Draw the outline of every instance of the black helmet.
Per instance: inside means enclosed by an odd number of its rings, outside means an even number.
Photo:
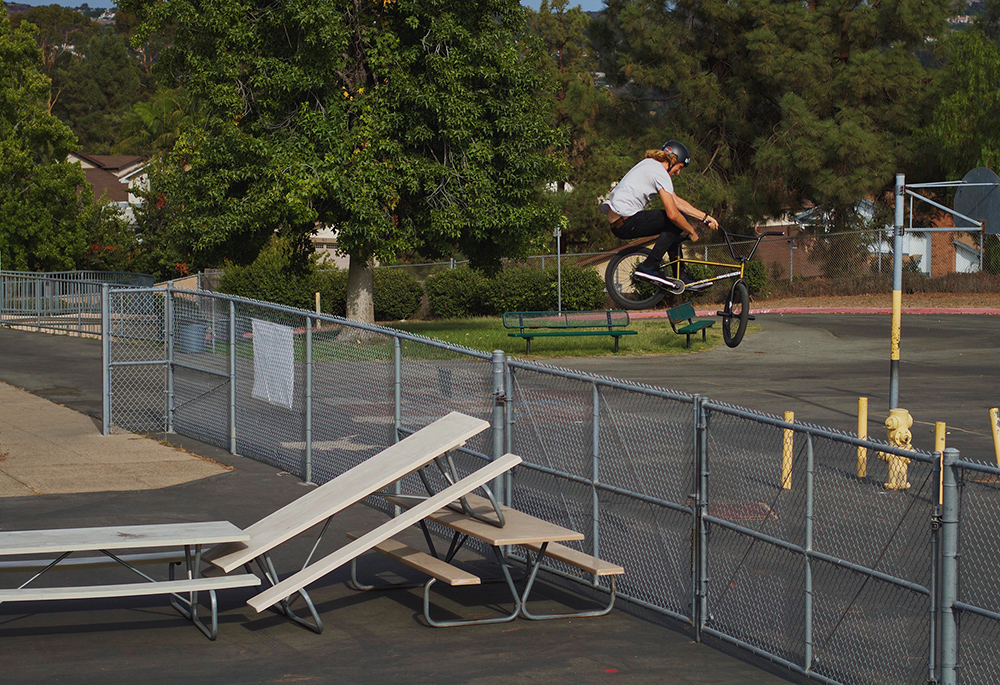
[[[671,152],[677,156],[677,161],[686,165],[690,164],[690,154],[687,148],[681,142],[674,140],[669,140],[662,146],[661,150]]]

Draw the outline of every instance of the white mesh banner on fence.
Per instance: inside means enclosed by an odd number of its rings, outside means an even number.
[[[252,324],[254,367],[253,397],[290,409],[293,405],[294,383],[294,333],[291,327],[253,318]]]

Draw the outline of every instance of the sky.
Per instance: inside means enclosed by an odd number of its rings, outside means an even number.
[[[56,4],[67,7],[78,7],[86,1],[89,6],[93,8],[101,8],[114,6],[115,2],[112,0],[14,0],[21,3],[34,6],[43,5]],[[604,8],[604,0],[569,0],[569,8],[578,5],[585,11],[598,11]],[[541,0],[521,0],[523,5],[537,10],[540,4]]]

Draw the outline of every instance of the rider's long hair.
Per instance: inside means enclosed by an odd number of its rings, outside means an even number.
[[[645,158],[649,159],[650,158],[662,163],[666,162],[669,166],[673,166],[678,160],[677,155],[671,151],[668,150],[652,149],[646,151]]]

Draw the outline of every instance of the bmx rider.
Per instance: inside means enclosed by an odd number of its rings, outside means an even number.
[[[685,216],[702,216],[701,221],[716,231],[720,225],[716,219],[674,194],[673,180],[690,161],[690,154],[682,143],[672,140],[664,144],[661,149],[647,151],[644,159],[632,167],[612,190],[607,200],[599,206],[607,216],[613,233],[619,239],[630,240],[642,237],[659,236],[651,250],[648,259],[636,267],[634,276],[661,285],[674,291],[684,287],[674,279],[665,277],[660,272],[660,263],[667,252],[675,260],[680,254],[680,244],[685,238],[695,242],[700,238]],[[645,206],[658,194],[664,206],[664,210],[645,210]],[[686,283],[692,280],[682,273],[682,280]]]

